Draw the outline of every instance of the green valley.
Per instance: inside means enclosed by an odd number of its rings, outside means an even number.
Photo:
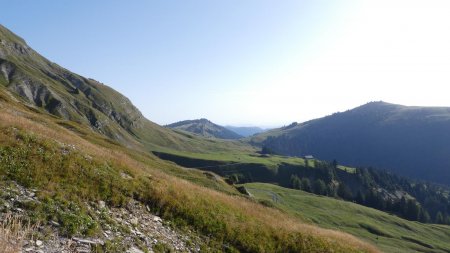
[[[128,40],[110,63],[120,62],[120,73],[112,73],[107,63],[97,68],[105,70],[112,85],[123,81],[116,89],[140,95],[134,102],[156,110],[141,112],[129,98],[102,82],[75,73],[49,60],[36,51],[22,38],[0,24],[0,253],[57,253],[61,252],[130,253],[214,252],[239,253],[410,253],[450,253],[450,107],[418,107],[376,102],[321,118],[270,129],[289,112],[296,118],[297,108],[290,103],[300,99],[305,107],[301,114],[314,107],[300,97],[314,89],[315,77],[302,92],[282,83],[297,83],[297,71],[286,69],[278,57],[296,58],[297,53],[285,47],[263,60],[280,65],[255,66],[263,59],[246,52],[255,49],[259,54],[272,48],[267,39],[281,39],[284,35],[265,34],[266,29],[279,26],[270,17],[260,36],[247,47],[240,47],[255,27],[258,19],[233,25],[233,43],[240,49],[213,54],[216,46],[231,44],[216,38],[222,31],[209,24],[222,16],[202,9],[202,19],[193,25],[189,16],[175,22],[172,17],[182,16],[196,8],[179,8],[163,22],[164,14],[157,11],[159,3],[152,3],[151,10],[140,16],[137,8],[130,12],[138,20],[151,17],[151,23],[127,24],[128,9],[120,10],[124,16],[113,17],[121,24],[108,26],[114,35],[122,25],[127,32],[139,27],[150,36],[137,43],[128,43],[131,36],[120,34]],[[94,43],[102,34],[73,33],[73,40]],[[116,2],[92,15],[99,22],[109,23],[101,18]],[[206,29],[213,35],[200,41],[197,29]],[[233,6],[226,15],[247,14],[239,7]],[[182,113],[189,119],[166,125],[156,124],[178,121],[173,117]],[[92,58],[87,52],[83,62],[87,74]],[[169,31],[159,27],[169,23],[183,30]],[[107,38],[96,50],[105,49],[115,40]],[[237,125],[224,127],[202,117],[208,118]],[[258,128],[249,121],[260,117],[266,118]],[[314,102],[319,106],[328,104],[327,95]],[[186,53],[181,49],[184,44],[199,47]],[[224,76],[216,76],[223,69],[235,69]],[[283,6],[267,8],[262,17]],[[245,83],[251,83],[243,89],[229,90]],[[127,59],[130,48],[136,51],[133,58]],[[71,47],[71,56],[83,52]],[[209,57],[196,59],[205,50]],[[136,90],[125,90],[136,81]],[[85,20],[81,17],[71,20],[74,24]],[[282,79],[275,78],[278,72],[286,74]],[[159,60],[147,65],[153,56]],[[189,109],[198,108],[198,112],[185,112]],[[275,82],[267,88],[265,82]]]

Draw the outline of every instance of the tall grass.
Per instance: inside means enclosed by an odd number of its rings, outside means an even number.
[[[242,197],[234,196],[203,187],[170,175],[164,172],[165,168],[171,166],[164,162],[152,159],[145,155],[139,156],[139,151],[130,151],[98,138],[92,143],[95,134],[82,138],[76,134],[55,124],[54,119],[41,114],[39,119],[33,114],[23,110],[0,110],[0,176],[41,190],[38,196],[45,203],[49,204],[45,207],[34,207],[44,215],[44,219],[57,219],[65,225],[64,213],[57,212],[62,208],[48,208],[55,201],[71,203],[81,206],[88,201],[105,200],[111,205],[122,206],[128,199],[133,198],[151,206],[155,212],[159,212],[165,219],[170,220],[178,226],[186,226],[210,237],[223,250],[231,252],[239,251],[248,252],[377,252],[376,248],[347,234],[304,224],[284,213],[264,206]],[[72,233],[88,233],[90,228],[77,231],[78,227],[73,227]],[[88,218],[88,214],[79,209],[77,215]],[[66,144],[75,144],[75,149],[65,150]],[[133,178],[128,179],[121,176],[124,171]],[[79,224],[68,219],[66,226]]]
[[[21,219],[16,216],[9,214],[5,214],[0,221],[0,253],[17,253],[21,252],[22,248],[23,240],[29,235],[30,235],[33,230],[33,226],[28,223],[24,224]]]

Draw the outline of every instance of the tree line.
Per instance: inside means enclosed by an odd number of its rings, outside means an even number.
[[[342,199],[391,213],[412,221],[419,221],[425,223],[450,224],[450,201],[448,196],[450,191],[447,187],[426,182],[421,182],[407,179],[386,171],[372,168],[357,168],[351,172],[347,172],[339,168],[336,160],[330,162],[314,161],[314,169],[304,165],[309,171],[301,169],[290,175],[290,187],[319,195],[329,196]]]

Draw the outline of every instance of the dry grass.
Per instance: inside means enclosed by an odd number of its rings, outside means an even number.
[[[157,196],[163,199],[158,201],[163,205],[168,205],[170,209],[179,208],[185,208],[185,214],[190,209],[195,207],[195,212],[191,215],[202,217],[202,219],[209,218],[213,220],[218,219],[223,221],[226,225],[228,230],[238,233],[247,233],[251,238],[252,236],[263,238],[265,232],[274,233],[283,242],[295,240],[299,244],[304,244],[303,248],[310,252],[380,252],[377,248],[349,234],[343,232],[327,229],[320,228],[316,226],[305,224],[281,211],[258,204],[241,197],[228,195],[175,178],[165,178],[157,188]],[[324,247],[317,251],[313,250],[317,245],[308,240],[312,238],[319,239]],[[271,252],[265,248],[258,248],[257,244],[255,247],[245,249],[256,252]],[[259,241],[260,246],[271,246],[263,241]],[[274,247],[274,251],[278,252],[278,247]],[[233,236],[238,237],[242,235],[237,234]],[[212,206],[211,203],[218,203]],[[190,217],[192,220],[196,217]],[[297,235],[303,235],[298,238]],[[333,250],[324,250],[328,248]]]
[[[33,230],[33,226],[28,223],[24,224],[21,219],[16,216],[9,214],[5,214],[0,222],[0,253],[16,253],[21,252],[22,248],[23,241],[26,237],[30,235]]]
[[[146,177],[151,179],[151,185],[146,185],[145,192],[146,201],[161,211],[164,217],[168,219],[180,220],[202,232],[213,236],[217,239],[234,245],[241,250],[251,252],[367,252],[379,252],[375,247],[346,233],[324,229],[302,223],[288,215],[277,210],[263,206],[241,197],[232,196],[209,189],[166,174],[163,167],[168,165],[162,161],[148,160],[149,156],[143,156],[143,161],[138,161],[130,156],[132,151],[116,146],[97,145],[54,123],[54,119],[44,115],[39,118],[25,109],[0,107],[0,128],[18,127],[46,139],[54,140],[59,143],[68,143],[73,144],[81,151],[94,157],[98,160],[107,160],[119,167],[128,168],[136,178]],[[21,240],[27,231],[20,223],[10,218],[2,232],[6,236],[4,242],[8,244],[10,239]],[[10,252],[16,252],[17,248],[12,248]]]

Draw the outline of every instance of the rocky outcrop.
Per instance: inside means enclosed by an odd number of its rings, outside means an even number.
[[[18,37],[4,27],[0,26],[0,83],[12,93],[23,99],[28,105],[42,108],[52,114],[68,120],[76,121],[88,124],[96,131],[118,141],[125,141],[124,132],[134,135],[135,130],[144,126],[146,121],[138,109],[124,96],[112,89],[92,79],[85,78],[69,71],[49,61],[31,49],[24,40]]]
[[[46,224],[40,224],[33,233],[33,237],[23,241],[22,252],[40,253],[87,252],[93,252],[97,249],[103,249],[110,245],[119,244],[122,252],[134,253],[159,251],[161,250],[174,252],[198,252],[206,247],[204,243],[208,238],[202,238],[192,231],[182,231],[172,228],[171,223],[152,213],[150,208],[137,201],[131,200],[124,208],[110,208],[102,201],[95,203],[86,203],[89,212],[93,214],[91,218],[100,225],[100,230],[95,236],[85,237],[80,235],[68,237],[61,235],[61,224],[56,221],[50,221]],[[38,191],[34,189],[28,189],[12,182],[7,186],[0,186],[0,217],[9,214],[20,216],[25,220],[33,215],[26,206],[40,205],[42,201],[37,198]]]

